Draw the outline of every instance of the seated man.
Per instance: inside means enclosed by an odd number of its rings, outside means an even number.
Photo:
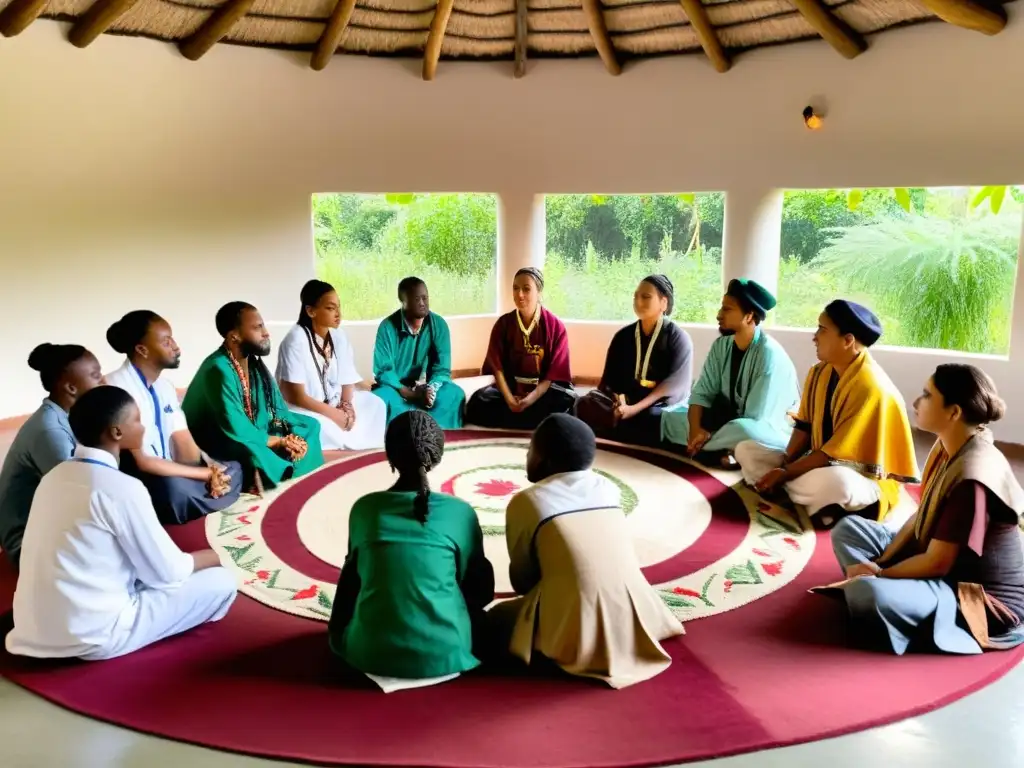
[[[617,689],[651,678],[668,668],[672,660],[659,641],[685,633],[682,626],[643,576],[622,511],[619,490],[610,480],[590,470],[597,450],[594,433],[583,421],[563,413],[547,417],[534,431],[527,458],[527,475],[533,486],[514,495],[507,508],[506,535],[510,559],[509,574],[514,591],[523,597],[499,604],[490,611],[496,636],[505,640],[508,652],[529,664],[535,651],[569,673],[602,680]]]
[[[323,464],[318,422],[313,418],[290,412],[275,382],[262,358],[270,353],[271,341],[260,314],[253,306],[244,302],[231,302],[218,310],[215,321],[217,330],[224,340],[223,345],[204,360],[188,388],[182,407],[197,444],[211,455],[240,462],[244,473],[243,487],[259,493],[285,480],[305,474]]]
[[[717,317],[720,336],[712,345],[698,380],[692,390],[688,404],[668,409],[661,416],[662,439],[685,447],[687,455],[692,457],[703,451],[708,460],[722,460],[726,466],[732,466],[731,455],[737,444],[745,440],[753,440],[767,447],[780,450],[786,446],[792,431],[787,414],[800,397],[795,369],[783,347],[760,328],[767,312],[776,306],[775,297],[754,280],[734,279],[729,283]]]
[[[417,277],[407,277],[399,283],[398,292],[401,308],[381,322],[377,332],[373,358],[374,385],[371,391],[386,402],[388,423],[402,412],[416,409],[428,410],[441,429],[456,429],[462,427],[465,392],[451,380],[451,345],[449,329],[443,317],[429,310],[429,295],[425,282]]]
[[[105,377],[108,384],[120,387],[132,395],[141,413],[145,431],[142,448],[122,454],[121,469],[142,481],[149,492],[160,521],[164,524],[180,524],[226,508],[239,498],[242,480],[241,467],[236,461],[223,465],[203,456],[191,435],[180,407],[175,386],[161,373],[179,367],[181,354],[167,322],[150,310],[137,310],[128,313],[107,330],[107,340],[112,347],[127,358],[122,366]]]
[[[42,658],[106,659],[121,656],[206,622],[222,619],[237,596],[234,576],[221,566],[216,552],[208,549],[190,555],[181,551],[159,524],[149,495],[141,482],[118,471],[118,459],[123,450],[140,450],[146,431],[132,396],[118,387],[100,386],[85,393],[72,407],[68,418],[78,444],[74,458],[59,465],[43,478],[36,492],[22,546],[21,571],[13,602],[13,628],[6,638],[6,648],[12,654]]]
[[[44,343],[33,349],[28,358],[28,365],[38,372],[47,396],[39,407],[20,428],[5,457],[0,475],[0,546],[14,567],[18,567],[22,539],[36,490],[43,476],[74,454],[75,442],[68,420],[68,412],[76,399],[103,382],[100,364],[94,355],[82,346]]]
[[[796,423],[789,445],[784,451],[746,440],[734,450],[745,480],[761,493],[770,493],[782,487],[794,503],[805,506],[810,516],[819,515],[825,528],[850,511],[882,519],[898,501],[899,483],[916,482],[918,470],[913,439],[903,397],[867,349],[881,337],[882,329],[878,318],[864,306],[844,300],[835,300],[823,310],[814,339],[819,361],[810,371],[805,384]]]

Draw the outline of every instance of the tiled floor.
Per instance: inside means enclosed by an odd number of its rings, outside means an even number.
[[[991,768],[1016,768],[1024,764],[1024,667],[1019,667],[1003,679],[977,693],[933,713],[880,728],[820,742],[689,765],[722,768],[861,768],[871,765],[881,768],[960,768],[984,761]],[[4,768],[159,768],[163,766],[187,766],[193,768],[251,768],[293,765],[214,751],[147,736],[91,720],[66,711],[25,692],[5,680],[0,680],[0,764]],[[14,434],[0,429],[0,456],[4,455]],[[209,708],[210,717],[216,719],[219,702],[195,702],[195,706]],[[1024,477],[1024,457],[1012,457],[1018,476]],[[922,437],[919,443],[920,459],[925,457],[931,442]]]

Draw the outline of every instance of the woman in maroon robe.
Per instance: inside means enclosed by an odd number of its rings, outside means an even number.
[[[549,414],[571,412],[576,400],[570,369],[568,341],[564,325],[555,315],[539,304],[544,285],[541,271],[531,267],[522,269],[516,273],[513,284],[515,310],[498,318],[493,328],[482,373],[494,375],[495,384],[478,391],[471,398],[466,409],[465,422],[495,428],[532,430]]]

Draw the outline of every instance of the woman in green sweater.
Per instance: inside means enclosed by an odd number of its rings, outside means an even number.
[[[384,448],[392,469],[398,471],[398,480],[389,490],[367,494],[355,502],[349,519],[349,543],[329,624],[329,640],[332,651],[357,671],[375,675],[413,679],[440,677],[471,670],[481,663],[473,652],[474,630],[483,619],[485,607],[494,599],[494,570],[484,554],[482,533],[474,508],[460,498],[430,491],[427,473],[439,464],[444,450],[444,433],[431,416],[424,411],[405,411],[388,424]]]

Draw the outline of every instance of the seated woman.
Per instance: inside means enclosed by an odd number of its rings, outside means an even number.
[[[121,451],[140,449],[146,432],[132,395],[116,386],[99,386],[86,393],[72,407],[68,419],[78,443],[73,460],[65,461],[44,477],[37,490],[25,534],[19,578],[13,601],[13,628],[6,638],[6,649],[13,654],[41,658],[81,658],[93,661],[118,657],[206,622],[222,619],[237,596],[234,575],[220,565],[217,553],[209,548],[192,554],[181,552],[158,521],[150,496],[142,482],[117,470]]]
[[[363,496],[354,503],[349,520],[348,551],[340,576],[328,629],[330,649],[350,667],[367,674],[412,679],[442,677],[470,670],[481,664],[473,650],[474,630],[494,595],[494,573],[484,554],[482,533],[475,510],[466,501],[430,490],[427,473],[440,463],[444,447],[444,432],[425,411],[413,410],[401,413],[388,425],[384,447],[389,464],[400,474],[391,489]]]
[[[515,274],[513,292],[516,309],[498,318],[492,329],[486,358],[482,368],[482,374],[493,374],[496,383],[478,391],[471,397],[466,409],[465,422],[487,427],[532,430],[549,414],[569,412],[577,400],[570,370],[568,342],[564,325],[555,315],[540,305],[544,284],[542,273],[536,268],[522,268]]]
[[[242,470],[238,462],[222,462],[203,455],[191,434],[180,406],[175,385],[162,373],[179,368],[181,352],[173,337],[170,325],[160,316],[150,310],[136,310],[126,314],[107,330],[107,340],[113,349],[126,357],[121,367],[107,374],[106,383],[123,389],[132,395],[140,411],[145,429],[143,445],[139,449],[122,452],[120,470],[142,481],[150,494],[159,519],[164,524],[181,524],[227,508],[239,498],[242,484]]]
[[[18,567],[22,539],[35,492],[43,476],[59,464],[72,457],[75,441],[68,419],[68,412],[77,399],[91,389],[103,383],[100,365],[96,357],[84,347],[77,345],[56,345],[40,344],[30,354],[27,365],[39,372],[42,385],[48,394],[40,406],[21,427],[5,457],[0,475],[0,546],[14,566]]]
[[[285,336],[279,348],[276,376],[283,396],[294,412],[314,417],[320,424],[320,442],[323,450],[359,450],[383,447],[387,408],[383,400],[364,389],[356,389],[364,381],[356,370],[353,350],[345,334],[340,328],[341,317],[339,297],[331,285],[319,280],[311,280],[304,285],[300,295],[301,304],[298,322]]]
[[[1001,418],[1006,408],[990,378],[976,367],[960,364],[940,365],[914,404],[917,426],[939,437],[926,464],[919,512],[896,533],[862,517],[845,517],[831,533],[835,553],[849,580],[841,588],[861,638],[901,655],[918,640],[947,653],[978,654],[981,650],[1011,648],[1024,642],[1024,555],[1017,523],[1024,508],[1024,493],[1004,455],[994,446],[992,435],[984,426]]]
[[[643,576],[623,513],[619,489],[614,483],[591,469],[596,453],[595,435],[585,423],[567,414],[556,414],[543,421],[533,435],[527,457],[527,475],[533,486],[514,495],[507,508],[506,527],[510,579],[514,590],[522,597],[499,604],[490,610],[492,636],[503,638],[510,653],[529,665],[535,652],[571,674],[602,680],[618,689],[652,678],[670,666],[671,658],[659,642],[684,633],[683,627]]]
[[[604,370],[599,387],[578,400],[575,413],[601,437],[627,443],[655,446],[661,443],[661,419],[663,407],[685,402],[690,390],[692,378],[692,343],[688,334],[668,318],[673,309],[674,287],[666,275],[651,275],[640,282],[633,297],[634,312],[640,320],[616,332],[608,349]]]

